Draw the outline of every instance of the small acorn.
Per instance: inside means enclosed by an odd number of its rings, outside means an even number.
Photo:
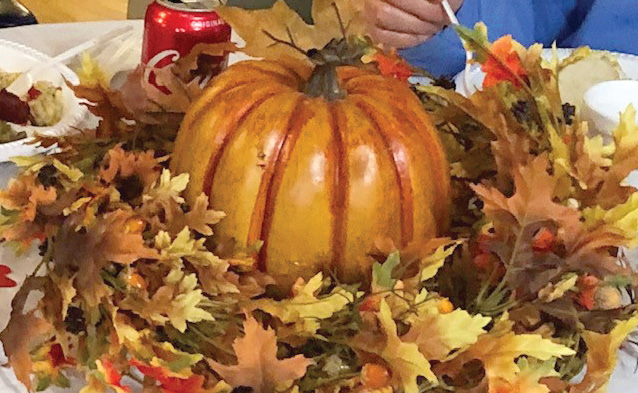
[[[601,286],[596,292],[594,298],[594,308],[598,310],[613,310],[622,307],[622,295],[620,291],[616,288],[609,286]]]

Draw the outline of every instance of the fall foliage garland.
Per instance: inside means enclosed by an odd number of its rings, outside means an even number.
[[[138,379],[146,392],[420,392],[594,393],[603,391],[616,363],[616,352],[638,324],[635,299],[638,276],[626,262],[623,251],[638,245],[638,191],[620,182],[638,166],[638,129],[633,108],[627,109],[610,143],[588,135],[587,125],[559,98],[557,62],[543,62],[539,45],[526,49],[506,38],[490,44],[483,27],[458,30],[487,75],[484,89],[467,98],[440,86],[412,86],[437,123],[452,165],[455,210],[450,237],[412,244],[400,250],[388,239],[379,239],[368,257],[374,260],[367,285],[345,285],[324,273],[296,282],[289,295],[272,291],[273,278],[255,268],[256,249],[239,249],[231,244],[211,244],[211,235],[224,213],[211,210],[204,195],[188,206],[182,196],[189,179],[166,170],[175,125],[194,88],[181,89],[187,95],[136,100],[145,87],[134,73],[122,91],[110,91],[98,66],[86,57],[76,93],[96,103],[91,108],[102,120],[97,130],[61,139],[38,139],[42,145],[59,144],[57,154],[16,159],[22,171],[0,195],[0,234],[4,241],[22,249],[38,243],[43,261],[18,290],[8,327],[0,335],[11,366],[28,389],[44,390],[51,385],[68,386],[67,369],[82,370],[88,381],[82,393],[131,391],[125,375]],[[324,36],[340,26],[306,27],[279,1],[273,10],[233,17],[234,9],[221,10],[238,31],[250,28],[254,17],[288,21],[289,31],[298,33],[297,45],[325,45]],[[375,65],[381,74],[405,80],[407,66],[395,55],[371,46],[363,61]],[[161,72],[167,82],[193,87],[196,81],[185,78],[193,58]],[[351,1],[314,1],[315,20],[323,22],[334,3],[347,16]],[[266,37],[249,37],[247,53],[264,55]],[[35,310],[24,309],[27,297],[33,290],[45,294]],[[0,266],[0,286],[15,286],[8,267]],[[235,49],[226,46],[197,48],[211,54]],[[570,382],[588,364],[586,377],[578,385]],[[274,28],[269,35],[285,33]]]

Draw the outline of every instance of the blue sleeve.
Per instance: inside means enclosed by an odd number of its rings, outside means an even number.
[[[573,11],[578,0],[465,0],[462,6],[457,13],[458,20],[464,26],[473,27],[476,22],[481,21],[487,25],[490,40],[494,40],[501,36],[511,34],[515,40],[526,46],[539,42],[549,45],[556,39],[565,26],[567,15]],[[465,55],[464,50],[457,35],[452,28],[448,27],[432,38],[419,46],[402,50],[401,55],[415,66],[425,69],[435,75],[454,75],[463,69],[465,61]]]
[[[611,3],[607,0],[594,0],[588,9],[581,11],[585,14],[578,29],[561,43],[562,46],[575,47],[587,45],[593,48],[634,54],[638,54],[638,2],[634,0],[615,0]]]

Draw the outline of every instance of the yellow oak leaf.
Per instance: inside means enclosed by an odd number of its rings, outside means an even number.
[[[363,0],[316,0],[312,2],[312,18],[315,24],[308,24],[282,0],[278,0],[271,8],[262,10],[246,10],[238,7],[222,6],[216,9],[223,19],[227,21],[243,40],[247,43],[241,50],[249,56],[258,57],[274,57],[285,55],[303,59],[307,59],[306,55],[288,45],[276,43],[273,38],[293,42],[304,51],[311,49],[321,49],[331,40],[335,38],[343,38],[339,18],[334,6],[338,9],[340,18],[343,23],[348,35],[363,35],[365,31],[365,23],[363,17]]]
[[[588,208],[584,209],[583,214],[586,223],[590,228],[594,228],[605,225],[615,228],[627,238],[628,242],[627,246],[632,248],[638,245],[638,192],[630,195],[628,200],[624,203],[615,206],[608,210],[604,210],[601,206],[596,206],[592,208]]]
[[[600,167],[608,167],[612,165],[613,161],[611,158],[615,151],[615,146],[612,144],[605,144],[602,135],[598,135],[592,138],[584,137],[583,146],[584,151],[588,154],[589,158]]]
[[[186,332],[187,322],[214,321],[213,315],[200,307],[201,303],[207,300],[198,284],[198,280],[196,274],[185,274],[182,270],[174,269],[165,278],[165,282],[150,298],[147,293],[138,298],[128,297],[121,302],[120,307],[124,310],[130,310],[142,317],[150,320],[159,325],[171,324],[180,332]]]
[[[327,319],[354,301],[354,295],[342,288],[337,288],[327,295],[317,298],[315,294],[323,287],[323,274],[319,273],[313,277],[304,285],[302,281],[297,283],[293,289],[294,293],[294,298],[277,302],[269,299],[264,299],[255,301],[255,308],[266,312],[278,318],[283,322],[287,324],[295,323],[298,332],[314,335],[320,326],[319,320]]]
[[[523,355],[543,361],[547,361],[553,358],[567,356],[571,356],[575,354],[573,350],[536,334],[516,334],[512,331],[513,325],[506,313],[495,325],[491,331],[480,336],[476,343],[451,361],[441,365],[438,371],[448,374],[453,374],[462,368],[467,362],[477,359],[483,363],[488,381],[490,386],[500,380],[513,380],[520,371],[519,367],[514,361]]]
[[[517,364],[520,370],[513,379],[509,380],[502,379],[494,381],[490,386],[490,393],[550,393],[549,387],[541,382],[541,378],[554,377],[560,376],[555,370],[555,361],[542,362],[521,358]]]
[[[220,222],[225,217],[225,213],[209,209],[209,197],[202,193],[195,201],[188,212],[182,215],[177,215],[170,223],[168,231],[172,233],[178,233],[183,227],[188,227],[202,235],[209,236],[214,235],[211,226]]]
[[[277,385],[283,382],[299,379],[305,375],[307,367],[312,363],[301,354],[291,358],[281,360],[277,358],[277,343],[275,331],[269,328],[265,330],[252,316],[248,315],[244,324],[244,337],[238,338],[232,343],[237,359],[237,364],[230,366],[221,364],[212,360],[208,360],[210,367],[221,376],[223,380],[234,387],[241,386],[251,387],[255,393],[272,393]]]
[[[173,240],[167,232],[161,231],[156,235],[154,245],[160,252],[162,261],[175,268],[182,268],[184,265],[183,261],[188,261],[197,271],[197,276],[201,283],[202,289],[209,294],[235,293],[239,292],[238,288],[232,283],[227,280],[225,276],[229,267],[229,262],[218,257],[207,249],[204,244],[206,239],[195,239],[193,235],[188,227],[184,227]]]
[[[392,370],[393,378],[405,393],[418,393],[417,377],[422,376],[426,378],[431,384],[435,385],[439,384],[436,376],[432,371],[430,363],[420,351],[417,344],[402,341],[397,334],[397,327],[395,322],[392,317],[392,313],[388,305],[385,300],[381,300],[380,306],[380,310],[377,315],[382,329],[386,336],[386,340],[385,347],[380,351],[379,355],[385,360]]]
[[[429,360],[445,360],[453,350],[463,350],[471,345],[476,343],[479,337],[486,332],[484,328],[490,323],[491,318],[478,315],[473,316],[463,310],[455,310],[451,313],[441,314],[435,305],[429,311],[420,315],[411,322],[411,327],[407,334],[402,337],[403,341],[416,343],[419,347],[420,352]]]
[[[446,259],[453,254],[456,249],[464,241],[455,241],[448,244],[442,245],[435,250],[433,254],[421,260],[420,264],[421,268],[419,275],[419,281],[425,281],[435,277],[438,272],[445,263]]]
[[[548,303],[560,298],[564,296],[566,292],[570,291],[575,289],[578,279],[578,275],[574,274],[569,274],[564,277],[556,284],[550,283],[538,293],[539,299],[543,301]]]
[[[613,165],[621,164],[627,160],[635,160],[635,152],[638,147],[638,125],[636,121],[637,110],[630,104],[628,107],[621,115],[619,124],[613,132],[614,141],[616,146],[615,153],[613,157]]]
[[[617,360],[617,353],[620,347],[630,333],[634,331],[638,325],[638,315],[626,321],[618,322],[615,328],[607,335],[589,331],[584,332],[584,338],[588,348],[587,355],[587,373],[583,381],[571,388],[570,393],[602,393],[606,391],[606,387],[611,376],[616,366]]]
[[[152,186],[148,193],[143,198],[145,201],[153,199],[160,199],[172,200],[179,204],[186,202],[180,195],[187,187],[189,180],[189,174],[181,174],[173,177],[168,169],[164,169],[161,174],[159,179]]]
[[[604,174],[604,179],[600,188],[597,199],[604,203],[606,208],[624,202],[627,197],[627,193],[633,192],[634,188],[628,187],[624,183],[625,178],[633,171],[638,169],[638,125],[636,121],[636,109],[631,105],[621,114],[619,124],[613,132],[613,137],[615,149],[612,159],[612,164]]]
[[[196,289],[198,285],[196,274],[185,275],[180,271],[173,276],[170,274],[166,281],[168,285],[172,284],[176,286],[177,290],[177,294],[172,301],[172,305],[167,311],[167,315],[173,326],[181,332],[186,331],[186,321],[191,322],[210,321],[214,320],[213,316],[208,312],[199,307],[200,303],[206,299],[201,289]]]

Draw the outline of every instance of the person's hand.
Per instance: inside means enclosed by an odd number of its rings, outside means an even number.
[[[394,48],[402,48],[415,46],[421,44],[444,28],[450,22],[439,0],[365,0],[366,17],[369,25],[369,31],[375,41]],[[455,13],[460,7],[464,0],[448,0]]]

